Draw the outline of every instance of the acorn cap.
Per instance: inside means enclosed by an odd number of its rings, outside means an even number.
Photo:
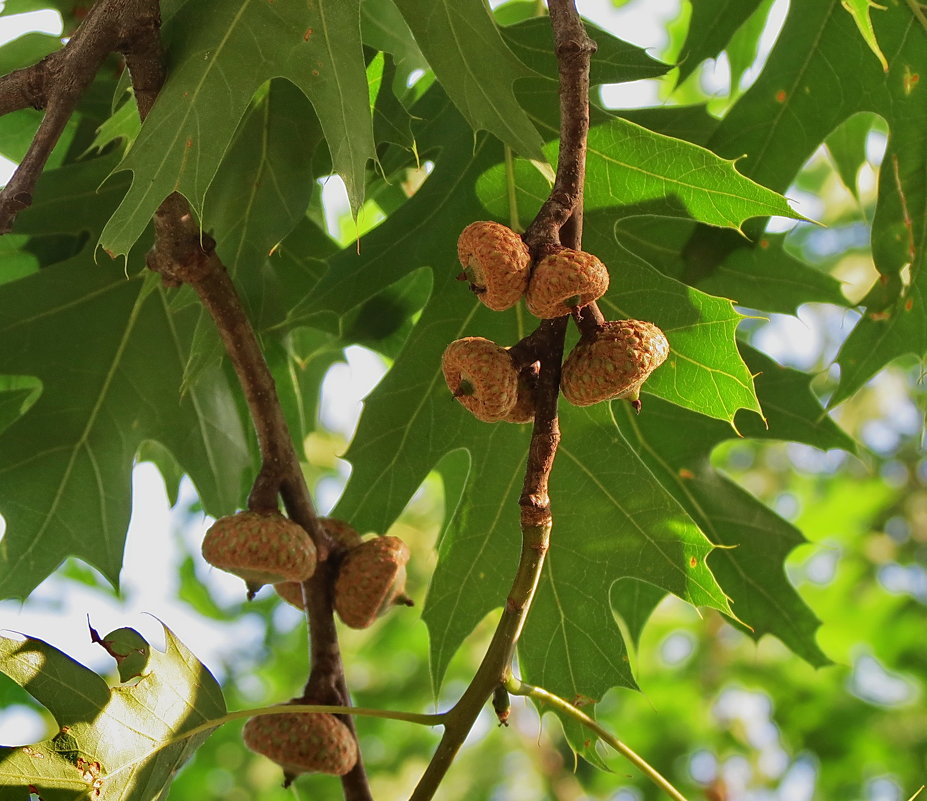
[[[382,536],[365,542],[348,553],[341,565],[334,589],[334,607],[342,621],[351,628],[362,629],[369,626],[392,606],[398,603],[412,605],[403,594],[406,576],[405,566],[410,558],[409,548],[400,538],[392,536]]]
[[[202,544],[202,556],[212,565],[245,579],[250,597],[264,584],[286,581],[303,581],[313,575],[317,560],[316,548],[303,528],[277,512],[265,513],[245,511],[217,520],[208,530]]]
[[[345,775],[353,768],[357,761],[358,755],[356,740],[343,722],[331,714],[294,712],[270,715],[260,715],[249,719],[243,729],[243,740],[247,747],[281,765],[287,778],[287,783],[298,774],[310,772]]]
[[[518,371],[507,350],[491,341],[481,337],[468,337],[456,340],[449,344],[442,355],[442,368],[445,379],[455,398],[477,418],[487,422],[503,421],[516,403],[518,390]]]
[[[471,289],[482,303],[491,309],[499,311],[511,308],[525,292],[530,272],[531,258],[527,247],[519,235],[506,226],[490,221],[477,221],[467,226],[459,236],[457,246],[459,262],[464,269],[462,278],[469,281]]]
[[[595,301],[605,293],[609,285],[609,274],[604,264],[592,254],[576,250],[564,249],[540,259],[534,269],[526,293],[526,303],[530,312],[541,319],[551,319],[569,314],[574,309]]]
[[[653,371],[663,363],[669,354],[669,343],[661,330],[651,323],[637,320],[607,321],[590,337],[581,339],[564,362],[561,377],[561,389],[568,402],[578,406],[585,406],[611,399],[624,398],[636,402],[639,396],[640,387]]]

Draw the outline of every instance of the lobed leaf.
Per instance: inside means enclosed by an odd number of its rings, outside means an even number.
[[[0,508],[8,526],[0,545],[0,596],[24,597],[71,554],[99,568],[113,584],[117,584],[131,504],[131,474],[134,457],[142,442],[153,438],[168,448],[194,479],[207,508],[221,512],[237,506],[247,458],[241,422],[224,375],[214,368],[206,380],[181,399],[179,392],[193,318],[190,314],[172,314],[154,275],[128,280],[118,266],[99,267],[82,255],[0,288],[0,335],[6,345],[0,353],[0,374],[31,376],[43,387],[41,397],[0,435]]]
[[[100,676],[41,640],[0,638],[0,670],[21,685],[54,716],[60,731],[49,740],[23,747],[0,747],[0,785],[5,798],[28,798],[30,793],[49,801],[66,801],[87,797],[107,801],[148,801],[163,797],[176,771],[210,735],[211,729],[169,745],[180,734],[225,714],[226,708],[218,683],[205,667],[165,626],[166,651],[151,650],[142,676],[137,682],[110,688]]]
[[[480,0],[394,0],[439,81],[473,131],[487,130],[527,158],[543,161],[541,138],[515,97],[511,84],[518,78],[532,74],[513,54],[504,41],[493,19]]]
[[[268,79],[282,76],[297,86],[313,103],[331,152],[333,169],[344,178],[353,211],[362,203],[366,162],[375,156],[359,28],[359,0],[305,4],[269,4],[261,0],[223,1],[209,4],[185,3],[166,25],[164,34],[173,68],[131,150],[116,169],[133,171],[133,184],[100,237],[99,244],[112,255],[125,255],[139,238],[160,202],[174,190],[184,194],[201,214],[206,195],[238,125],[255,91]]]

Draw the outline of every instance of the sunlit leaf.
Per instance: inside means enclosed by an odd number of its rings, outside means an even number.
[[[55,717],[59,730],[50,740],[22,747],[0,747],[0,786],[5,798],[28,798],[30,792],[47,801],[92,798],[102,801],[145,801],[163,797],[176,771],[208,737],[211,729],[169,745],[180,734],[225,714],[225,703],[217,682],[202,663],[165,626],[166,652],[151,649],[143,674],[136,682],[111,688],[100,676],[40,639],[0,639],[0,670],[21,685]]]

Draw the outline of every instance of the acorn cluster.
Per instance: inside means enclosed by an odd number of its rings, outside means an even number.
[[[529,312],[542,319],[560,318],[600,298],[609,287],[609,274],[604,264],[591,253],[563,248],[544,257],[534,264],[522,238],[508,227],[488,220],[468,224],[458,239],[458,256],[464,272],[458,277],[467,281],[479,300],[490,309],[501,311],[513,307],[523,295]],[[664,333],[652,323],[634,320],[609,321],[584,334],[564,363],[560,388],[568,401],[579,407],[617,398],[629,399],[639,409],[639,387],[668,356],[669,346]],[[508,349],[482,337],[465,337],[449,344],[442,357],[442,371],[453,396],[477,418],[484,421],[531,422],[534,417],[534,392],[539,364],[518,364]]]
[[[277,512],[245,511],[218,519],[207,532],[202,545],[203,557],[211,564],[246,580],[250,598],[263,585],[271,582],[282,599],[303,610],[303,583],[312,576],[317,566],[317,551],[305,529]],[[383,536],[365,540],[346,522],[328,517],[319,520],[334,544],[328,560],[336,568],[333,590],[333,608],[349,628],[365,629],[396,604],[411,605],[411,600],[404,594],[409,548],[399,537]],[[354,767],[358,756],[356,740],[344,723],[332,714],[291,712],[255,716],[248,721],[243,731],[245,745],[282,766],[287,784],[300,773],[315,772],[344,775]]]

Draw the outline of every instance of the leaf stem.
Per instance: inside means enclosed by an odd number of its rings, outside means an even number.
[[[107,780],[147,760],[155,754],[167,748],[203,734],[207,734],[220,726],[233,721],[265,715],[300,713],[323,713],[350,716],[364,716],[395,720],[429,726],[442,725],[447,713],[427,714],[338,705],[310,704],[280,704],[271,706],[238,710],[210,720],[191,728],[176,736],[162,742],[141,756],[127,762],[105,776]]]
[[[512,150],[509,145],[504,145],[505,170],[509,217],[509,227],[516,232],[521,232],[523,229],[521,225],[518,209],[514,161]]]
[[[656,785],[675,801],[688,801],[685,797],[661,774],[643,758],[584,712],[560,697],[542,688],[531,685],[509,674],[504,684],[505,688],[510,694],[529,697],[536,701],[547,704],[563,714],[572,718],[592,731],[604,742],[608,744],[632,763]]]

